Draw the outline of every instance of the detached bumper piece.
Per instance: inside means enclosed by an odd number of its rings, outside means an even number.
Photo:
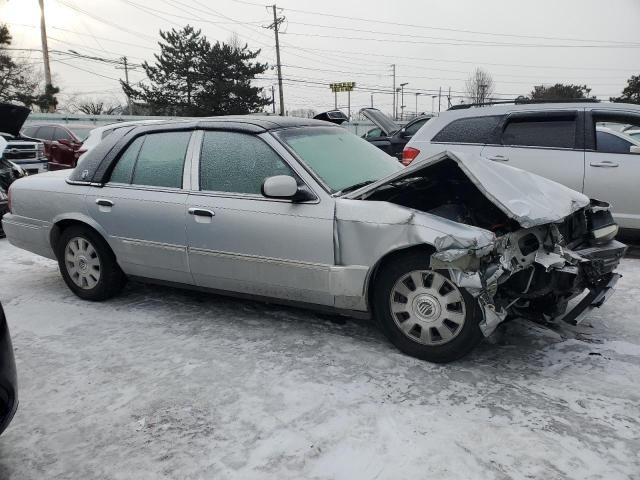
[[[574,326],[579,324],[592,309],[601,307],[608,298],[614,293],[616,284],[621,277],[621,275],[616,273],[610,273],[608,281],[599,286],[590,288],[588,294],[570,311],[562,317],[563,321]]]

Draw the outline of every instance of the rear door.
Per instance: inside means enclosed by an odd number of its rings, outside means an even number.
[[[500,162],[529,171],[558,182],[578,191],[583,191],[584,169],[584,115],[582,110],[572,110],[513,113],[505,117],[501,126],[498,143],[483,147],[481,155],[491,161]]]
[[[90,189],[86,197],[86,203],[89,214],[105,231],[119,263],[126,274],[181,283],[192,283],[188,265],[185,228],[186,206],[190,176],[185,171],[185,160],[190,154],[189,144],[192,131],[170,131],[139,136],[129,144],[121,154],[111,174],[110,179],[103,187]]]
[[[640,113],[620,111],[599,111],[595,109],[587,114],[587,134],[586,167],[584,193],[591,197],[607,201],[612,204],[614,216],[619,225],[626,228],[640,229],[640,191],[638,184],[640,177],[640,154],[631,152],[635,142],[633,138],[625,138],[622,130],[631,127],[640,127]]]

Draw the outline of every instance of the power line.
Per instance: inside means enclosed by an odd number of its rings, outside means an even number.
[[[628,45],[572,45],[566,44],[562,45],[554,44],[542,44],[490,43],[477,43],[460,41],[455,43],[451,42],[421,41],[414,40],[396,39],[395,42],[411,44],[443,45],[456,46],[493,47],[514,47],[525,48],[527,47],[542,48],[622,48],[626,49],[633,48],[640,48],[640,44]],[[287,32],[288,35],[293,35],[297,36],[325,38],[348,40],[359,40],[379,42],[388,42],[389,39],[374,37],[356,37],[316,34],[307,32],[303,33]]]
[[[460,29],[441,27],[434,27],[422,24],[422,25],[395,22],[391,22],[387,20],[381,20],[332,14],[328,13],[313,11],[291,8],[287,8],[288,11],[317,16],[321,16],[346,20],[380,24],[431,30],[490,36],[518,38],[524,39],[547,40],[572,41],[579,42],[606,42],[612,44],[618,44],[640,46],[640,43],[629,42],[625,42],[617,40],[598,40],[579,38],[563,37],[543,36],[503,33],[478,31],[474,30]],[[241,3],[256,6],[267,7],[267,5],[240,0],[230,0],[237,3]]]

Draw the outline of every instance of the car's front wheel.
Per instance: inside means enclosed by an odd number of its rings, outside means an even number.
[[[372,301],[374,315],[388,339],[406,354],[428,361],[442,363],[453,361],[469,353],[482,339],[479,323],[481,315],[476,300],[464,289],[455,285],[449,278],[447,272],[431,270],[428,266],[428,255],[423,252],[410,252],[397,258],[382,268],[376,278]]]
[[[79,297],[87,300],[98,301],[105,300],[114,296],[120,292],[126,281],[126,277],[118,265],[114,255],[106,241],[98,234],[89,228],[78,226],[74,226],[64,230],[58,242],[57,254],[60,271],[67,286]]]

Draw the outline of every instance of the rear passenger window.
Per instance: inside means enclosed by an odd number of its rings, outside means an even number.
[[[295,176],[290,167],[265,142],[254,136],[236,132],[210,131],[204,133],[200,165],[200,190],[254,194],[261,194],[262,183],[267,177],[279,175],[288,175]]]
[[[445,143],[462,143],[483,144],[490,143],[492,136],[502,117],[498,115],[496,116],[489,116],[465,118],[459,119],[452,122],[447,125],[439,132],[434,137],[431,141]]]
[[[565,117],[558,117],[518,118],[511,119],[505,128],[502,137],[502,144],[510,146],[525,146],[559,148],[575,148],[576,142],[576,117],[572,115]]]
[[[54,127],[50,126],[42,126],[44,127],[40,127],[37,133],[37,137],[34,137],[44,140],[52,140],[54,137]]]
[[[73,140],[73,139],[69,133],[63,128],[58,127],[55,129],[54,140],[58,141],[63,140]]]
[[[165,132],[146,135],[135,140],[120,157],[111,175],[110,182],[129,183],[138,185],[174,188],[181,188],[184,163],[191,132]]]

